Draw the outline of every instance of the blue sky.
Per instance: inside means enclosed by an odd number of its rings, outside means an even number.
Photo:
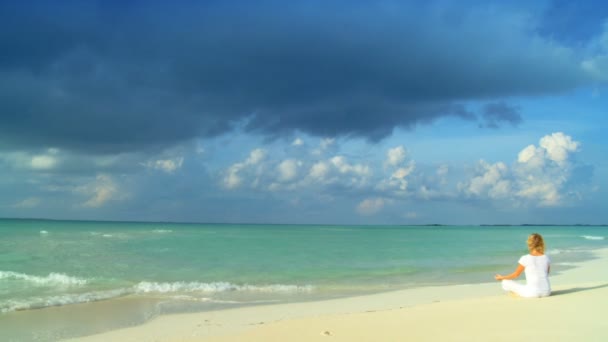
[[[257,1],[180,1],[170,4],[158,1],[0,1],[0,217],[160,221],[263,223],[392,224],[608,223],[608,171],[605,109],[608,105],[608,6],[599,1],[572,2],[568,1],[462,1]]]

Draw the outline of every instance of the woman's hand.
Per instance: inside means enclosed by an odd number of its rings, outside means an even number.
[[[515,279],[523,272],[525,268],[523,265],[519,264],[516,270],[511,274],[506,276],[501,276],[503,275],[497,274],[495,275],[495,279],[499,281],[502,280],[508,280]]]

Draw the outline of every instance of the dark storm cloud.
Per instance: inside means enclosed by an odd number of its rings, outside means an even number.
[[[539,33],[544,36],[564,43],[570,45],[581,47],[590,39],[597,36],[598,32],[602,31],[608,17],[608,3],[603,0],[590,0],[582,1],[560,0],[551,0],[541,17],[539,28]]]
[[[487,104],[483,107],[482,114],[482,122],[481,126],[491,128],[497,128],[503,123],[508,123],[514,126],[516,126],[522,122],[522,118],[519,112],[519,108],[515,107],[503,102],[497,103],[491,103]]]
[[[273,137],[299,130],[317,136],[356,136],[377,140],[389,135],[395,127],[408,128],[444,116],[473,117],[462,104],[466,101],[554,93],[572,89],[587,81],[572,50],[539,39],[523,12],[486,5],[470,7],[432,3],[316,1],[281,2],[271,1],[233,1],[181,2],[177,5],[135,1],[117,2],[65,1],[33,4],[2,2],[0,10],[0,44],[4,50],[0,59],[0,132],[5,144],[52,146],[96,152],[111,152],[166,146],[198,136],[209,137],[230,131],[236,125],[246,125],[244,129]],[[498,115],[495,125],[507,117]]]

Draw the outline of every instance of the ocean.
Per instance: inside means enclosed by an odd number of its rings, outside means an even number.
[[[0,336],[3,341],[51,341],[139,324],[161,314],[222,309],[238,306],[325,299],[424,286],[492,282],[495,273],[510,273],[515,269],[518,258],[527,252],[525,241],[529,233],[538,232],[544,236],[548,254],[553,261],[552,272],[561,272],[590,257],[592,249],[608,247],[608,227],[576,226],[369,226],[200,224],[29,220],[1,219],[0,224]]]

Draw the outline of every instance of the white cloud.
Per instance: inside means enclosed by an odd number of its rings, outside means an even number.
[[[396,147],[388,149],[386,154],[386,158],[384,162],[385,171],[389,170],[390,174],[386,178],[381,180],[376,186],[376,190],[396,192],[402,195],[408,190],[409,184],[407,177],[412,174],[416,167],[415,161],[411,160],[406,164],[407,152],[403,146],[396,146]]]
[[[89,197],[82,205],[85,207],[97,208],[102,206],[112,200],[121,200],[126,198],[126,194],[120,192],[118,187],[110,175],[100,174],[95,179],[95,180],[87,184],[80,186],[75,189],[76,192]]]
[[[301,146],[305,143],[304,142],[302,139],[298,138],[296,138],[292,143],[291,145],[294,146]]]
[[[566,188],[573,167],[571,155],[579,150],[580,143],[563,133],[558,132],[542,137],[536,145],[525,146],[515,157],[511,165],[500,161],[492,163],[481,160],[469,177],[455,184],[452,180],[461,176],[461,170],[452,165],[442,164],[435,166],[424,164],[419,165],[408,157],[408,151],[402,146],[396,146],[386,150],[383,159],[374,164],[355,162],[340,154],[327,158],[301,159],[280,152],[269,156],[280,155],[281,159],[271,159],[264,149],[253,149],[245,159],[231,165],[224,171],[222,183],[225,188],[232,189],[248,186],[264,191],[311,191],[317,193],[345,194],[355,190],[359,193],[375,194],[358,205],[360,213],[370,213],[384,206],[388,198],[409,198],[421,200],[471,198],[501,200],[505,206],[509,201],[516,206],[555,206],[574,196]],[[330,138],[321,145],[328,146],[334,143]],[[296,150],[287,148],[286,153]]]
[[[359,203],[357,207],[357,212],[362,215],[371,215],[375,214],[384,208],[386,201],[382,198],[368,198]]]
[[[263,161],[266,156],[266,151],[258,148],[251,151],[249,155],[244,162],[239,162],[232,165],[225,171],[225,175],[223,179],[223,186],[229,189],[233,189],[237,188],[241,186],[243,182],[243,178],[241,174],[249,169],[258,165]],[[256,178],[251,184],[255,186],[259,182],[259,178]]]
[[[226,172],[226,174],[223,181],[224,181],[224,186],[229,189],[233,189],[238,187],[240,186],[242,182],[242,178],[238,174],[241,168],[242,167],[240,167],[236,165],[232,165]]]
[[[249,157],[246,159],[245,164],[248,165],[255,165],[259,163],[264,159],[266,155],[266,151],[258,148],[251,151]]]
[[[309,173],[309,177],[310,177],[318,181],[324,181],[329,172],[329,165],[326,163],[321,161],[316,163],[311,166]]]
[[[561,132],[559,132],[543,137],[540,141],[540,146],[545,150],[547,154],[547,158],[559,164],[559,165],[563,165],[567,161],[569,154],[578,150],[580,144],[577,142],[572,140],[571,136],[568,136]]]
[[[343,156],[334,156],[323,164],[327,166],[329,173],[322,180],[328,184],[340,184],[344,186],[352,188],[352,187],[361,188],[365,187],[368,181],[373,175],[371,168],[367,165],[361,164],[352,164]],[[316,171],[322,171],[321,169]]]
[[[473,177],[469,182],[461,183],[459,185],[460,189],[468,195],[481,196],[486,196],[492,198],[504,198],[510,195],[511,186],[511,182],[506,178],[508,173],[508,168],[505,163],[500,162],[493,164],[489,164],[482,160],[478,164],[477,176]]]
[[[388,150],[387,153],[386,165],[395,167],[401,164],[405,161],[407,154],[406,149],[402,146],[398,146],[396,147]]]
[[[411,163],[409,166],[405,167],[398,168],[391,176],[392,179],[397,179],[402,180],[409,175],[410,175],[415,168],[415,164]]]
[[[560,204],[561,197],[558,188],[561,182],[555,183],[547,179],[536,179],[531,177],[523,181],[522,180],[520,189],[517,193],[517,196],[524,198],[535,200],[538,200],[540,206],[554,206]]]
[[[538,147],[531,145],[527,147],[519,153],[518,159],[518,163],[514,169],[518,186],[515,195],[522,199],[537,201],[537,205],[542,206],[556,206],[563,203],[564,197],[561,193],[565,184],[571,176],[571,167],[569,159],[572,153],[579,151],[580,143],[574,140],[569,136],[561,132],[557,132],[545,136],[540,139]]]
[[[414,161],[410,161],[407,165],[400,167],[396,168],[387,179],[381,180],[376,187],[377,190],[384,191],[396,191],[401,194],[403,194],[408,190],[409,182],[407,177],[411,175],[416,168],[416,165]]]
[[[401,167],[394,171],[389,180],[389,184],[394,187],[398,187],[401,190],[406,191],[408,186],[408,182],[406,178],[408,176],[414,171],[415,167],[415,163],[411,162],[407,167]]]
[[[33,208],[37,207],[40,203],[41,201],[39,198],[35,197],[31,197],[23,200],[12,205],[13,208],[25,209],[26,208]]]
[[[293,180],[297,177],[298,169],[302,164],[302,162],[294,159],[289,159],[281,162],[277,167],[279,174],[279,180],[282,182],[288,182]]]
[[[330,159],[330,163],[342,174],[351,173],[355,175],[365,177],[371,175],[371,170],[369,166],[361,164],[349,164],[344,156],[336,156]]]
[[[26,152],[9,152],[0,154],[0,161],[4,161],[8,166],[12,168],[39,171],[45,171],[55,169],[60,163],[61,156],[60,155],[60,150],[53,148],[48,148],[45,153],[38,154],[34,154]]]
[[[518,162],[522,164],[526,164],[532,167],[543,167],[545,158],[544,154],[544,150],[533,145],[529,145],[521,151],[519,152],[518,157]]]
[[[48,170],[52,169],[57,165],[57,161],[55,157],[48,155],[36,155],[31,158],[30,165],[32,169],[39,170]]]
[[[497,199],[510,199],[514,201],[524,200],[539,206],[556,206],[562,204],[564,199],[563,189],[571,175],[571,166],[569,160],[571,154],[579,150],[580,143],[575,141],[569,136],[561,132],[557,132],[543,137],[539,140],[539,146],[530,145],[518,152],[517,161],[510,170],[505,163],[499,162],[491,165],[483,161],[479,162],[477,174],[468,181],[459,183],[458,188],[469,197],[473,197]]]
[[[161,159],[153,161],[149,161],[143,165],[149,168],[160,170],[167,173],[173,173],[178,169],[182,167],[184,161],[184,157],[177,157],[170,159]]]

